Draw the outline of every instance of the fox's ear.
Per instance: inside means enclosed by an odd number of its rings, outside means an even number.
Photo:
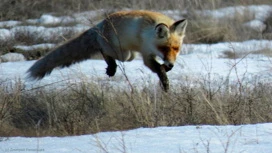
[[[171,27],[171,31],[177,32],[179,35],[183,35],[185,32],[187,25],[187,20],[185,19],[181,19],[183,20],[176,21]]]
[[[158,38],[168,38],[169,36],[169,29],[167,25],[163,23],[158,24],[155,28],[156,32],[157,39]]]

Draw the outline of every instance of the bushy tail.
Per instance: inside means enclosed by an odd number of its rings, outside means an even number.
[[[85,60],[89,59],[91,56],[99,52],[100,51],[100,47],[97,41],[98,32],[96,28],[92,28],[90,29],[79,36],[58,47],[52,51],[47,55],[41,59],[37,61],[34,65],[29,68],[28,72],[28,76],[33,79],[42,79],[45,75],[49,75],[53,69],[57,67],[61,67],[61,68],[70,66],[72,64]]]

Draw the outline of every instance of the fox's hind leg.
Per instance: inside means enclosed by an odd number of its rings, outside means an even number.
[[[117,66],[115,59],[107,55],[106,55],[102,52],[101,52],[104,58],[104,59],[106,62],[108,66],[106,69],[106,74],[110,77],[114,76],[116,72]]]

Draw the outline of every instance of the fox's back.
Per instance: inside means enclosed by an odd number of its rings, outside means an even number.
[[[144,20],[148,26],[149,24],[153,25],[157,23],[165,23],[172,24],[174,21],[172,19],[165,15],[157,12],[142,10],[136,10],[134,11],[122,11],[114,13],[108,16],[108,19],[111,19],[111,21],[116,22],[117,19],[117,22],[121,20],[126,20],[128,19],[133,22],[134,20],[138,21],[137,19],[141,19],[139,21]]]
[[[157,12],[147,11],[122,11],[120,12],[114,13],[108,16],[103,22],[102,31],[103,31],[103,35],[111,44],[112,45],[116,46],[121,45],[122,49],[127,50],[133,50],[137,51],[141,45],[143,40],[143,34],[148,35],[148,34],[153,35],[155,31],[155,26],[159,23],[163,23],[170,27],[174,22],[172,19],[162,14]]]

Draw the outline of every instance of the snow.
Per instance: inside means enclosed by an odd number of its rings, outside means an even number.
[[[48,49],[52,49],[57,45],[49,43],[45,43],[43,44],[38,44],[29,46],[23,45],[18,45],[14,46],[14,48],[26,51],[29,51],[43,49],[41,50]]]
[[[41,137],[37,138],[19,137],[12,137],[5,139],[0,139],[0,152],[46,152],[50,153],[85,152],[127,152],[140,153],[144,152],[155,153],[171,152],[178,153],[195,153],[204,152],[219,153],[223,152],[228,153],[246,153],[257,152],[268,153],[272,152],[272,123],[265,123],[261,124],[232,126],[234,125],[217,126],[205,125],[172,127],[140,128],[126,131],[108,132],[102,132],[95,134],[77,136],[57,137]],[[229,84],[234,84],[242,78],[248,83],[256,79],[261,82],[270,83],[272,78],[271,73],[271,60],[269,56],[258,54],[250,54],[257,51],[267,49],[272,49],[272,40],[250,40],[242,42],[222,42],[214,44],[183,44],[182,51],[173,69],[167,73],[170,81],[170,89],[173,89],[184,82],[185,78],[193,83],[201,81],[208,76],[213,80],[223,79]],[[0,78],[7,81],[1,83],[13,83],[20,80],[26,89],[30,89],[41,86],[47,86],[51,88],[65,88],[69,84],[87,80],[99,84],[109,84],[115,87],[129,90],[129,86],[122,72],[124,70],[132,85],[138,89],[151,85],[155,88],[159,86],[159,81],[157,76],[144,66],[142,59],[139,57],[131,62],[118,62],[119,67],[115,76],[110,79],[105,73],[106,63],[102,60],[90,60],[79,63],[67,68],[54,70],[51,75],[46,77],[40,81],[34,81],[28,80],[26,72],[35,61],[24,61],[0,63]],[[43,40],[50,40],[57,36],[61,36],[70,31],[77,33],[83,32],[91,26],[85,26],[92,21],[98,22],[97,16],[101,16],[105,10],[99,10],[79,13],[69,16],[65,16],[57,17],[50,14],[44,14],[40,18],[26,20],[26,23],[36,24],[23,26],[20,21],[1,21],[0,26],[8,29],[0,29],[0,41],[6,41],[14,38],[16,34],[23,33],[27,33]],[[234,17],[236,13],[243,15],[246,13],[253,14],[253,19],[243,24],[254,29],[262,31],[265,27],[264,21],[272,11],[272,6],[266,5],[259,6],[242,6],[223,8],[215,10],[205,10],[200,12],[200,14],[210,16],[214,18],[230,17]],[[36,44],[31,46],[17,45],[13,48],[29,51],[35,49],[47,49],[54,48],[57,44]],[[76,22],[79,24],[71,27],[46,27],[54,24]],[[226,51],[244,55],[236,59],[224,58]],[[167,10],[163,12],[178,19],[181,13],[176,10]]]
[[[252,41],[220,43],[211,45],[200,44],[196,45],[190,44],[183,45],[183,50],[188,53],[179,56],[173,69],[167,73],[170,81],[171,88],[174,88],[176,84],[181,84],[187,76],[192,82],[201,82],[208,75],[210,75],[211,79],[220,80],[218,79],[228,80],[230,84],[236,83],[238,79],[244,78],[249,82],[253,82],[257,77],[260,82],[270,82],[272,78],[270,74],[271,68],[271,62],[270,58],[264,55],[250,54],[253,51],[265,48],[271,48],[271,41],[263,40],[250,40]],[[0,64],[0,78],[10,80],[16,80],[19,76],[27,89],[47,85],[56,82],[52,87],[53,88],[57,87],[62,88],[72,82],[79,82],[83,80],[87,80],[92,81],[100,85],[106,82],[123,89],[129,88],[128,84],[122,72],[124,70],[131,84],[135,87],[139,89],[152,84],[159,86],[157,76],[146,67],[144,65],[141,57],[139,57],[131,62],[117,62],[119,67],[115,76],[110,78],[105,74],[106,62],[102,60],[89,60],[70,66],[72,67],[61,69],[55,69],[51,74],[40,81],[31,81],[26,78],[26,72],[35,61],[13,62],[4,63]],[[234,59],[222,58],[224,50],[233,50],[237,52],[245,52],[245,56],[242,58]]]
[[[247,40],[249,41],[237,42],[224,42],[212,44],[184,44],[183,46],[182,53],[187,54],[198,54],[198,56],[202,55],[203,56],[211,56],[212,54],[212,57],[217,58],[223,57],[225,51],[229,51],[233,52],[242,53],[240,52],[247,53],[245,52],[250,53],[259,50],[267,49],[268,48],[272,48],[272,41],[270,40]]]
[[[1,56],[0,57],[0,62],[10,62],[21,61],[25,61],[25,59],[23,55],[18,53],[8,53],[6,54],[5,54]]]
[[[1,21],[0,24],[0,28],[5,27],[12,27],[22,24],[22,22],[20,21],[11,20],[9,21]]]
[[[272,6],[270,5],[251,5],[249,6],[243,6],[227,7],[213,10],[209,10],[199,11],[199,14],[202,15],[208,16],[214,18],[233,18],[238,14],[242,16],[248,15],[252,15],[258,20],[263,21],[267,18],[269,17],[269,16],[272,12]]]
[[[51,14],[43,14],[40,18],[36,19],[30,19],[26,20],[26,22],[32,24],[49,25],[66,24],[77,22],[77,23],[85,25],[89,25],[91,21],[96,21],[97,16],[100,16],[104,14],[105,10],[101,9],[102,10],[88,11],[83,12],[72,14],[74,15],[68,16],[63,16],[57,17]]]
[[[142,153],[146,152],[151,153],[197,153],[202,152],[223,153],[221,152],[230,153],[250,153],[254,152],[267,153],[271,153],[272,149],[272,123],[264,123],[266,124],[245,125],[235,126],[231,125],[223,126],[214,126],[204,125],[192,126],[170,127],[144,128],[140,128],[126,131],[110,132],[103,132],[95,134],[65,137],[45,137],[37,138],[13,137],[0,143],[0,147],[4,153],[20,150],[27,153],[38,151],[36,152],[55,153],[69,153],[86,152],[91,153],[112,152],[117,153],[121,152],[136,153]]]
[[[74,21],[73,18],[67,16],[63,17],[55,17],[51,15],[45,14],[44,15],[43,14],[39,20],[38,18],[38,23],[46,25],[47,24],[55,24],[66,23],[70,23]]]
[[[90,23],[92,24],[96,24],[100,20],[105,17],[105,12],[109,11],[113,11],[112,10],[108,10],[100,9],[99,10],[89,11],[82,12],[73,14],[72,17],[75,18],[76,22],[78,22],[84,25],[90,25]],[[102,16],[102,18],[98,18],[100,17]]]
[[[251,5],[249,6],[243,6],[227,7],[218,9],[210,10],[197,11],[198,14],[202,16],[206,16],[211,17],[215,19],[219,19],[224,18],[224,19],[228,18],[232,19],[236,17],[237,15],[240,16],[245,16],[252,17],[252,20],[245,23],[244,25],[258,31],[263,31],[265,28],[265,24],[263,23],[268,17],[272,15],[272,6],[270,5]]]
[[[12,36],[11,32],[7,29],[0,29],[0,41],[10,40],[12,37]]]
[[[18,26],[10,29],[10,31],[12,34],[14,36],[18,34],[22,34],[23,35],[27,34],[29,36],[34,36],[37,38],[43,39],[44,41],[48,41],[53,39],[58,36],[60,37],[70,33],[72,32],[75,33],[80,33],[85,31],[91,27],[80,25],[76,25],[78,26],[68,27],[60,27],[62,26],[56,27],[49,27],[49,28],[42,26]]]
[[[244,23],[244,26],[251,28],[259,32],[261,32],[265,30],[267,26],[268,25],[266,25],[262,22],[259,20],[251,20],[251,21]]]

